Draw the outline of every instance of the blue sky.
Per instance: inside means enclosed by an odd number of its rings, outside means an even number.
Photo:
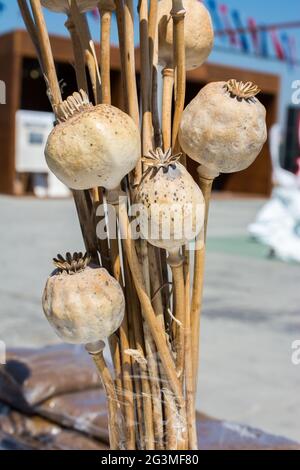
[[[245,24],[248,17],[253,17],[258,24],[271,24],[279,22],[284,22],[300,20],[300,4],[299,0],[287,0],[284,2],[280,0],[219,0],[219,3],[225,3],[231,9],[238,9]],[[292,82],[297,79],[300,80],[300,66],[292,68],[286,64],[276,61],[260,59],[243,54],[233,54],[215,51],[211,55],[209,61],[216,63],[221,63],[273,73],[280,74],[282,81],[282,96],[280,110],[280,120],[284,119],[284,112],[287,104],[290,102],[292,93]],[[2,0],[6,7],[0,17],[0,32],[4,32],[17,28],[23,27],[22,19],[18,11],[17,0]],[[62,34],[66,34],[64,26],[65,17],[63,15],[46,12],[46,18],[50,33]],[[287,31],[295,37],[297,45],[297,57],[300,61],[300,28],[297,30],[291,30]],[[92,34],[96,40],[99,36],[99,23],[90,17],[90,23]],[[113,41],[117,40],[116,24],[113,24]],[[269,46],[270,53],[274,54],[271,42],[270,41]],[[220,40],[215,43],[220,45]]]

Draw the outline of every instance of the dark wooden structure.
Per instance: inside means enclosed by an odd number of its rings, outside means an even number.
[[[16,194],[15,183],[16,179],[15,164],[15,114],[18,109],[24,109],[42,111],[50,110],[45,91],[44,81],[38,71],[38,66],[34,49],[28,34],[22,29],[0,36],[0,79],[6,83],[6,105],[0,105],[0,193]],[[278,76],[218,65],[219,64],[206,64],[200,68],[188,73],[187,92],[187,103],[198,93],[200,87],[211,81],[224,80],[232,78],[255,82],[262,90],[260,98],[267,109],[268,127],[276,122],[278,100],[280,88],[280,80]],[[268,195],[271,190],[271,164],[268,146],[266,144],[260,156],[250,169],[242,173],[222,176],[217,180],[216,189],[242,193],[247,193]],[[74,69],[72,65],[73,59],[72,45],[68,38],[52,36],[51,43],[59,77],[62,81],[62,86],[65,98],[76,89]],[[112,48],[111,54],[112,60],[112,94],[113,104],[122,108],[122,86],[121,82],[119,52],[117,48]],[[137,74],[139,83],[139,62],[137,53]]]

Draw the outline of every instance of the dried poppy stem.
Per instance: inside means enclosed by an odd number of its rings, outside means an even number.
[[[196,392],[198,372],[200,339],[200,327],[204,277],[205,257],[205,246],[210,200],[212,187],[214,179],[217,175],[212,173],[201,165],[198,169],[199,176],[198,183],[203,194],[205,202],[205,215],[204,230],[196,242],[199,246],[196,246],[194,266],[194,273],[192,297],[191,314],[192,343],[193,357],[193,371],[195,383],[195,392]]]
[[[120,423],[120,406],[115,389],[114,381],[104,358],[103,353],[105,345],[102,341],[96,344],[87,345],[86,348],[89,353],[92,357],[94,361],[106,392],[108,404],[108,408],[109,420],[108,419],[109,426],[110,446],[111,450],[118,450],[122,449],[122,437]]]
[[[121,362],[122,384],[123,388],[122,392],[122,396],[124,400],[123,410],[124,409],[126,432],[126,448],[130,450],[135,450],[135,425],[134,404],[132,375],[132,365],[130,356],[125,352],[130,349],[128,323],[128,307],[127,307],[123,322],[119,329],[120,345]],[[121,265],[118,240],[114,236],[110,237],[111,245],[111,259],[114,276],[123,287],[124,283],[122,279]],[[109,191],[107,197],[107,203],[114,206],[117,215],[119,211],[118,207],[119,203],[119,190],[114,191]]]
[[[88,95],[88,87],[86,74],[85,65],[84,55],[80,39],[78,34],[73,20],[71,14],[69,14],[68,18],[65,25],[69,32],[73,46],[73,50],[75,62],[75,70],[78,89],[83,89]]]
[[[44,65],[42,61],[42,59],[40,47],[35,24],[32,18],[31,13],[28,6],[27,0],[18,0],[18,3],[23,20],[32,41],[36,50],[42,72],[45,73],[44,70]]]
[[[186,308],[185,331],[185,392],[187,421],[189,449],[192,450],[198,450],[198,446],[196,422],[195,393],[194,384],[193,365],[192,346],[191,323],[190,289],[190,270],[187,258],[184,265],[185,271],[185,286]]]
[[[148,18],[148,4],[147,0],[140,0],[138,10],[139,11],[141,66],[141,84],[142,106],[142,145],[143,155],[147,155],[152,148],[152,127],[151,104],[151,77],[149,45]],[[155,441],[156,449],[163,449],[163,417],[162,413],[159,374],[156,359],[156,349],[147,324],[145,322],[144,329],[145,346],[147,355],[148,368],[150,379],[152,395],[153,411],[153,419],[155,434]],[[151,290],[149,271],[149,263],[147,241],[143,240],[140,243],[140,249],[143,274],[147,294],[150,298]]]
[[[153,410],[153,422],[155,443],[155,447],[158,451],[163,449],[163,418],[161,402],[160,382],[159,377],[159,371],[157,361],[157,352],[147,323],[144,321],[144,336],[145,346],[151,389],[151,394]],[[143,273],[147,295],[151,296],[151,289],[149,267],[149,261],[147,243],[145,240],[141,240],[140,249]]]
[[[173,0],[171,13],[173,20],[174,51],[174,65],[176,76],[175,99],[175,106],[173,122],[172,137],[172,145],[173,150],[177,144],[177,139],[181,117],[184,107],[185,100],[186,82],[185,57],[184,25],[184,21],[186,12],[184,8],[181,0]]]
[[[70,6],[70,12],[78,33],[84,54],[90,77],[91,80],[94,98],[96,103],[101,103],[101,83],[99,83],[99,74],[98,65],[95,59],[91,37],[87,20],[84,14],[81,14],[78,6],[76,0],[69,0]]]
[[[174,291],[174,299],[176,324],[174,326],[175,333],[174,338],[174,346],[176,353],[176,363],[177,375],[182,383],[184,378],[184,351],[185,329],[185,288],[183,268],[183,259],[179,252],[177,253],[170,253],[167,261],[170,266],[172,271]]]
[[[151,289],[152,299],[152,303],[157,317],[161,325],[162,331],[166,331],[164,316],[164,309],[161,291],[161,287],[163,283],[163,277],[161,271],[161,264],[159,258],[159,253],[158,249],[151,245],[148,246],[149,256],[149,268],[152,291]],[[164,422],[165,448],[171,450],[177,450],[177,432],[173,422],[174,410],[176,407],[176,402],[172,393],[169,389],[166,376],[158,358],[158,362],[160,374],[161,389],[163,389],[162,394],[167,395],[170,399],[164,399],[162,402],[164,413]]]
[[[151,104],[151,79],[150,56],[149,47],[148,24],[148,4],[147,0],[140,0],[138,9],[139,13],[140,39],[140,49],[141,71],[141,85],[142,107],[142,154],[147,155],[152,148],[152,127]]]
[[[49,84],[49,88],[51,93],[51,100],[54,107],[62,102],[62,98],[60,89],[56,73],[50,42],[42,9],[40,0],[30,0],[32,11],[34,18],[36,26],[36,36],[38,40],[40,53],[41,54],[42,62],[44,68],[44,72],[47,78]]]
[[[110,43],[111,27],[112,13],[115,9],[115,5],[113,1],[107,2],[106,0],[104,4],[100,3],[99,5],[99,9],[101,20],[101,30],[100,53],[100,65],[102,85],[102,102],[106,104],[111,104],[111,92],[110,69]]]
[[[143,366],[143,364],[134,361],[133,366],[135,390],[137,406],[137,415],[142,418],[139,422],[139,431],[140,445],[141,449],[150,450],[155,450],[153,423],[152,404],[151,391],[148,376],[147,365]],[[125,278],[127,301],[130,306],[131,312],[131,322],[130,329],[133,333],[134,341],[134,349],[137,350],[141,357],[145,357],[145,352],[142,320],[140,312],[140,307],[131,277],[127,260],[125,257],[124,264]]]
[[[163,147],[166,152],[171,146],[172,140],[172,105],[173,99],[174,77],[174,69],[170,68],[164,68],[162,74],[163,72],[163,92],[162,115],[162,127]]]
[[[139,111],[137,91],[136,81],[135,62],[134,31],[134,23],[133,4],[132,0],[116,0],[116,10],[118,23],[119,39],[121,57],[124,92],[124,97],[126,105],[126,110],[139,127]],[[138,184],[142,175],[142,166],[140,161],[137,165],[133,174],[134,183]]]
[[[176,398],[181,405],[183,404],[183,398],[180,383],[177,376],[174,362],[166,342],[165,334],[161,330],[160,324],[157,319],[150,300],[147,294],[141,269],[135,249],[131,234],[131,230],[128,218],[126,206],[123,203],[120,205],[119,218],[120,227],[124,245],[124,247],[134,283],[142,308],[145,319],[148,323],[149,327],[157,348],[172,390],[175,394]]]

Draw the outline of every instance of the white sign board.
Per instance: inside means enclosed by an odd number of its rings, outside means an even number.
[[[45,112],[30,111],[24,110],[19,110],[16,114],[16,172],[47,173],[49,172],[44,155],[44,149],[46,144],[47,138],[53,127],[54,118],[54,114]]]

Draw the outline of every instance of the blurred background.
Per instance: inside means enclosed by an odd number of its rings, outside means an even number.
[[[188,74],[187,89],[187,103],[210,81],[235,79],[255,82],[261,89],[260,99],[266,107],[269,139],[257,161],[246,172],[222,176],[216,180],[209,224],[207,266],[201,339],[201,363],[199,379],[198,409],[215,417],[244,423],[300,441],[300,366],[292,360],[293,346],[300,336],[300,104],[300,9],[298,0],[264,2],[239,0],[211,1],[204,2],[211,12],[216,34],[214,51],[205,65]],[[33,47],[23,25],[16,0],[1,0],[0,5],[0,256],[0,339],[8,346],[39,346],[59,342],[43,318],[40,299],[46,277],[51,270],[51,258],[59,252],[83,249],[75,211],[68,190],[49,173],[43,155],[44,144],[54,121],[45,92],[45,88]],[[63,15],[45,12],[61,86],[65,97],[76,88],[72,51]],[[112,33],[112,97],[114,105],[122,107],[122,96],[117,31],[114,21]],[[87,15],[94,41],[99,39],[99,18],[96,10]],[[137,60],[137,78],[139,84],[139,65]]]

